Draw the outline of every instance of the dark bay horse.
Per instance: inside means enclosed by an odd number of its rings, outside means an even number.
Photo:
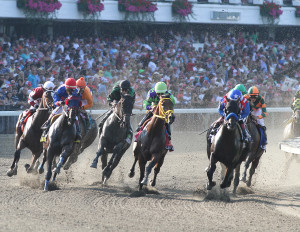
[[[74,147],[74,141],[76,137],[76,124],[75,126],[76,117],[78,114],[79,109],[76,107],[70,107],[67,112],[64,109],[63,112],[54,122],[50,127],[46,143],[43,145],[47,148],[44,149],[44,158],[43,162],[38,169],[42,169],[46,160],[47,162],[47,172],[45,176],[45,183],[44,190],[48,192],[48,187],[52,174],[52,164],[55,157],[60,155],[60,158],[56,168],[54,170],[54,175],[53,180],[55,180],[56,174],[60,173],[60,169],[64,163],[73,151]],[[39,170],[40,174],[42,172]]]
[[[32,160],[30,165],[26,164],[25,166],[28,173],[32,171],[37,169],[38,163],[38,159],[43,151],[43,147],[40,142],[40,138],[42,134],[41,127],[48,118],[52,110],[53,104],[53,91],[47,91],[43,93],[43,95],[39,107],[35,113],[28,118],[26,123],[22,131],[20,119],[23,117],[24,111],[19,117],[16,125],[15,142],[15,148],[14,159],[12,164],[10,168],[7,172],[7,175],[10,177],[17,174],[18,162],[20,158],[21,150],[27,147],[32,153]]]
[[[245,167],[241,180],[242,181],[246,183],[249,188],[251,185],[252,177],[255,172],[256,167],[257,168],[260,159],[265,150],[261,148],[260,143],[261,135],[259,130],[259,126],[257,125],[256,120],[252,117],[251,113],[247,118],[246,123],[246,125],[251,136],[251,141],[248,146],[243,152],[247,153],[246,154],[246,158],[244,166]],[[234,188],[233,191],[234,195],[236,192],[237,187],[239,183],[240,169],[240,165],[242,164],[238,164],[235,170]],[[249,168],[250,163],[251,167],[249,172],[249,176],[248,180],[246,179],[248,167]]]
[[[207,149],[207,154],[210,161],[208,168],[206,169],[207,173],[208,181],[207,186],[207,190],[211,190],[214,185],[216,184],[213,180],[213,175],[216,168],[216,163],[220,162],[225,165],[226,169],[224,178],[220,186],[221,188],[225,188],[230,187],[233,176],[233,171],[237,165],[238,165],[245,159],[245,155],[243,155],[243,150],[242,133],[239,125],[238,124],[238,115],[240,110],[238,105],[238,101],[234,101],[230,100],[225,108],[225,117],[224,121],[216,135],[215,135],[211,144],[209,143],[209,139],[207,139],[208,144]],[[209,138],[210,131],[208,131],[207,138]]]
[[[130,94],[126,94],[121,96],[121,99],[113,109],[113,112],[104,123],[102,132],[99,139],[98,150],[95,158],[92,163],[90,167],[97,168],[98,159],[101,157],[102,167],[102,179],[104,184],[109,178],[113,170],[118,164],[122,157],[126,151],[130,146],[133,137],[127,138],[128,127],[130,127],[130,118],[132,114],[132,110],[134,105],[134,99]],[[107,162],[108,153],[113,153],[108,163]]]
[[[154,178],[151,182],[151,186],[156,186],[156,179],[161,167],[163,164],[166,153],[167,155],[167,150],[165,149],[166,137],[166,133],[165,124],[170,123],[173,118],[174,120],[174,106],[169,96],[162,96],[158,104],[154,110],[153,116],[149,122],[144,128],[137,140],[134,144],[133,149],[135,159],[132,167],[130,170],[129,176],[131,179],[134,175],[134,171],[135,167],[137,161],[139,161],[140,172],[139,185],[139,190],[142,190],[143,185],[148,185],[148,178],[154,166]],[[150,162],[146,169],[146,176],[145,173],[145,168],[147,161],[151,161]]]

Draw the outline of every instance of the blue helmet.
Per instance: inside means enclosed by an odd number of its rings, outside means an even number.
[[[234,101],[241,100],[243,96],[242,95],[242,94],[239,90],[235,89],[234,89],[230,91],[228,95],[228,97],[229,99]]]

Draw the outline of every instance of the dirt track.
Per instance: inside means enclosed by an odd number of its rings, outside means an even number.
[[[30,155],[28,150],[24,150],[21,155],[18,175],[10,178],[5,174],[12,162],[13,144],[13,136],[1,136],[0,169],[0,231],[139,231],[300,231],[300,175],[299,163],[293,162],[288,171],[285,171],[285,154],[279,150],[278,143],[281,139],[282,129],[268,129],[269,145],[254,176],[253,186],[250,190],[241,182],[238,197],[233,197],[230,191],[220,191],[218,178],[219,166],[215,175],[218,186],[208,195],[213,200],[207,200],[205,186],[207,180],[205,170],[208,163],[205,150],[205,135],[199,136],[197,132],[185,133],[174,132],[173,141],[176,151],[172,153],[168,153],[164,164],[158,177],[156,189],[159,194],[148,194],[137,198],[136,193],[139,174],[137,165],[135,178],[130,179],[127,175],[133,160],[131,147],[126,153],[105,187],[100,184],[101,176],[101,169],[91,169],[89,165],[94,157],[96,149],[96,143],[82,154],[77,162],[67,173],[63,172],[58,176],[57,181],[60,189],[44,193],[41,188],[44,176],[32,176],[25,173],[23,165],[30,161]]]

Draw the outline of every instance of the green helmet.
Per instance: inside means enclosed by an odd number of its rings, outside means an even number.
[[[155,88],[155,92],[158,93],[166,93],[167,89],[167,85],[163,82],[158,82],[157,84],[156,82]]]
[[[246,94],[247,94],[247,92],[243,84],[237,84],[234,88],[235,90],[239,90],[243,95]]]

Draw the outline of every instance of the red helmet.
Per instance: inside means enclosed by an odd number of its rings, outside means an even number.
[[[76,89],[76,80],[73,78],[69,78],[65,81],[65,85],[66,89]]]

